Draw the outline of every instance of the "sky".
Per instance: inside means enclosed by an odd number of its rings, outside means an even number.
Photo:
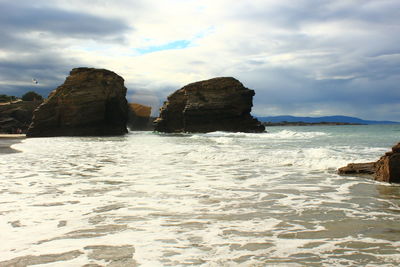
[[[34,90],[45,96],[64,82],[71,69],[77,67],[92,67],[109,69],[122,76],[128,89],[127,101],[151,105],[155,115],[167,96],[188,83],[223,76],[233,76],[255,92],[252,114],[259,116],[288,115],[309,116],[340,115],[354,116],[366,119],[400,121],[400,1],[395,0],[224,0],[109,0],[0,0],[0,93],[21,96],[25,91]],[[38,84],[33,83],[31,79],[36,79]]]

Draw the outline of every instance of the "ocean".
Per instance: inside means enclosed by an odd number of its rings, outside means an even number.
[[[96,266],[379,266],[400,266],[400,186],[373,181],[370,177],[356,176],[339,176],[336,169],[349,163],[375,161],[400,140],[400,125],[376,125],[372,126],[339,126],[269,127],[267,133],[257,134],[216,132],[204,134],[161,134],[150,132],[132,132],[122,137],[66,137],[26,139],[12,147],[21,153],[0,154],[0,266]]]

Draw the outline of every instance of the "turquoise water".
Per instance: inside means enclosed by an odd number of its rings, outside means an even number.
[[[350,162],[366,162],[376,160],[400,140],[400,125],[392,126],[351,126],[271,127],[264,134],[223,133],[167,135],[148,132],[131,132],[124,137],[84,138],[46,138],[28,139],[14,146],[20,153],[0,155],[0,240],[8,240],[0,243],[0,266],[11,266],[17,262],[33,262],[45,266],[82,266],[89,264],[124,266],[183,266],[187,265],[216,266],[398,266],[400,262],[400,186],[378,183],[367,177],[344,177],[337,175],[336,170]]]
[[[395,143],[400,142],[400,125],[364,125],[354,126],[350,125],[348,126],[303,126],[281,127],[271,127],[266,130],[272,133],[278,132],[285,130],[296,132],[322,132],[327,134],[323,140],[325,142],[330,142],[331,145],[340,145],[374,147],[381,147],[388,148],[392,147]]]

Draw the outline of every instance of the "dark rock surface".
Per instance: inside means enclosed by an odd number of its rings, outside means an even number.
[[[70,73],[65,82],[50,94],[48,99],[35,110],[32,123],[29,128],[26,137],[74,136],[92,136],[115,135],[121,135],[127,132],[126,126],[128,115],[128,108],[126,98],[126,89],[123,78],[111,71],[103,69],[85,68],[75,68]]]
[[[345,167],[339,168],[338,173],[343,175],[352,174],[372,174],[375,180],[384,182],[393,183],[400,183],[400,143],[399,143],[393,147],[392,151],[388,152],[383,156],[376,162],[364,163],[353,163],[349,164]]]
[[[128,106],[129,106],[128,119],[128,128],[133,131],[139,131],[148,130],[150,131],[154,129],[154,127],[152,123],[150,115],[151,115],[151,107],[135,103],[129,103]]]
[[[377,161],[376,164],[375,180],[384,182],[395,183],[400,183],[400,143],[399,143],[393,147],[391,152],[388,152]]]
[[[9,103],[0,103],[0,133],[6,133],[10,134],[15,133],[26,133],[28,128],[32,121],[33,112],[43,101],[16,101]]]
[[[371,162],[369,163],[351,163],[346,166],[341,168],[338,170],[339,174],[374,174],[375,172],[375,162]]]
[[[254,91],[244,87],[242,83],[235,79],[230,77],[221,77],[189,84],[171,94],[160,110],[160,115],[154,122],[156,131],[163,132],[207,132],[218,131],[241,132],[262,132],[266,129],[259,121],[251,116],[252,100],[255,94]]]

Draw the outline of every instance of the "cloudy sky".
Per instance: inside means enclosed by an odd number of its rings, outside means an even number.
[[[62,83],[72,68],[85,66],[110,69],[125,78],[129,101],[151,105],[156,109],[169,94],[188,83],[220,76],[232,76],[238,79],[247,87],[256,90],[253,111],[253,115],[346,115],[379,120],[400,120],[400,0],[278,0],[106,0],[0,0],[0,94],[20,95],[29,90],[35,90],[45,95]],[[32,83],[33,77],[40,82],[36,85]]]

